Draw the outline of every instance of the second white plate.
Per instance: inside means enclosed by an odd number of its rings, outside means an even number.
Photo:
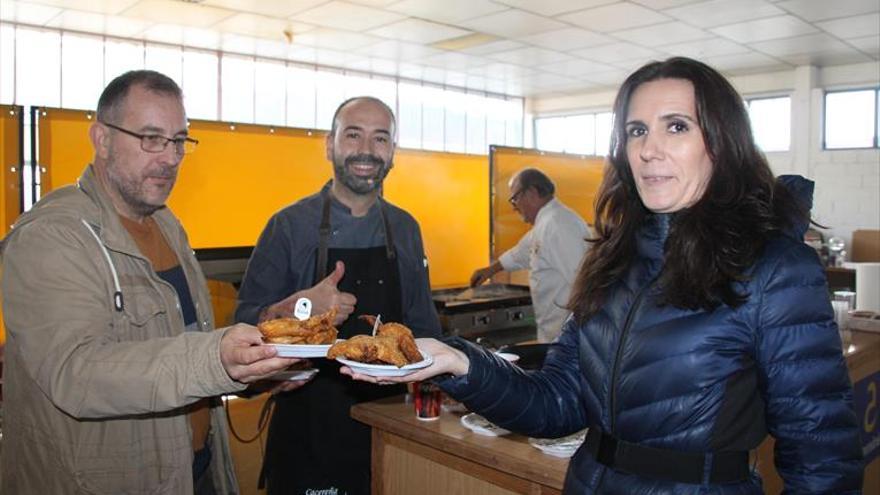
[[[320,345],[296,344],[263,344],[272,346],[276,348],[278,352],[277,357],[284,357],[307,358],[317,358],[326,357],[328,351],[332,344]]]

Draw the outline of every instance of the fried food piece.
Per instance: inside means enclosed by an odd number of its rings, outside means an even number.
[[[342,342],[338,342],[329,348],[327,356],[329,360],[341,357],[354,361],[370,364],[391,364],[399,368],[409,364],[406,358],[399,348],[395,337],[358,335]]]
[[[419,351],[412,333],[409,328],[399,323],[388,323],[381,325],[377,332],[377,336],[387,336],[395,339],[400,350],[410,364],[421,361],[423,357]]]
[[[335,307],[322,314],[314,316],[306,320],[299,320],[295,318],[280,318],[263,322],[258,325],[265,341],[270,343],[283,344],[331,344],[336,341],[337,331],[333,324],[337,311]]]

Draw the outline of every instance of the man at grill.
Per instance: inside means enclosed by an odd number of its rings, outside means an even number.
[[[570,313],[566,306],[577,269],[587,249],[586,239],[590,236],[589,227],[579,215],[554,197],[556,184],[546,175],[536,168],[526,168],[515,174],[508,183],[511,193],[509,201],[525,222],[533,226],[514,247],[505,252],[493,263],[474,272],[470,281],[472,287],[480,285],[500,271],[529,270],[529,283],[537,325],[537,335],[539,342],[552,342],[559,336],[563,323]]]
[[[326,157],[333,165],[334,177],[321,191],[279,211],[271,218],[258,241],[248,266],[239,295],[236,320],[252,323],[291,314],[300,296],[312,300],[312,314],[321,313],[336,305],[340,339],[371,332],[371,327],[357,317],[364,314],[380,315],[383,322],[402,322],[418,336],[440,336],[440,326],[431,297],[427,267],[419,227],[413,216],[382,199],[382,182],[393,166],[395,123],[391,109],[380,100],[370,97],[358,97],[343,102],[337,110],[326,143]],[[263,470],[269,494],[345,493],[351,495],[370,493],[370,428],[349,418],[349,408],[356,403],[405,392],[402,387],[374,387],[339,376],[337,363],[321,359],[313,363],[321,370],[312,382],[295,391],[275,395],[276,407],[270,425]]]

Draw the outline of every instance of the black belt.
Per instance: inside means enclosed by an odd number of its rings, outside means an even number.
[[[618,439],[602,431],[597,427],[590,427],[585,442],[585,447],[599,463],[616,470],[647,477],[677,482],[694,484],[713,483],[731,483],[745,481],[749,476],[749,451],[719,452],[713,453],[685,452],[644,446]]]

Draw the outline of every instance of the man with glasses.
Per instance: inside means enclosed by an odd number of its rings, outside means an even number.
[[[562,325],[570,312],[566,309],[571,287],[578,268],[587,248],[586,238],[591,236],[590,229],[578,214],[554,198],[555,186],[551,179],[538,169],[526,168],[516,173],[509,182],[510,196],[508,200],[525,222],[534,226],[516,244],[490,265],[474,271],[470,281],[472,288],[480,285],[502,270],[510,271],[528,269],[530,289],[537,325],[537,337],[539,342],[552,342],[560,335]]]
[[[96,121],[88,132],[96,153],[75,186],[64,187],[44,197],[20,219],[1,244],[3,311],[7,331],[2,492],[11,494],[114,493],[237,494],[220,395],[243,390],[247,384],[282,370],[298,360],[276,357],[273,347],[263,346],[260,331],[244,323],[214,331],[211,302],[201,270],[179,222],[165,205],[185,153],[193,150],[198,141],[189,137],[180,88],[170,78],[153,71],[131,71],[113,80],[99,98]]]

